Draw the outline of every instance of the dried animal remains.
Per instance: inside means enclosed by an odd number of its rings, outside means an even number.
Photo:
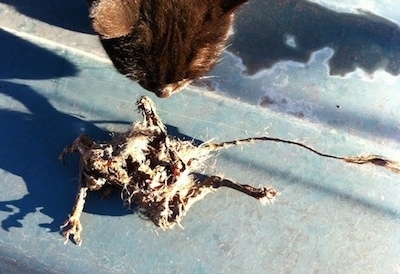
[[[219,143],[208,142],[198,145],[169,136],[164,125],[156,113],[153,102],[147,97],[142,97],[137,103],[139,109],[144,117],[144,121],[133,124],[127,132],[114,136],[108,143],[98,143],[83,135],[79,136],[72,145],[64,149],[60,157],[63,161],[65,153],[79,152],[81,156],[80,161],[79,187],[72,213],[61,227],[67,243],[71,235],[75,243],[82,244],[81,236],[82,226],[80,222],[80,218],[88,191],[98,190],[108,186],[116,186],[120,188],[123,201],[127,206],[135,206],[141,214],[149,219],[162,228],[167,229],[179,224],[193,203],[201,199],[207,194],[222,186],[233,188],[257,199],[263,204],[271,203],[280,193],[271,187],[263,187],[255,188],[249,185],[239,184],[217,176],[213,176],[201,181],[194,175],[201,167],[203,162],[215,151],[237,145],[258,141],[270,141],[286,143],[303,147],[321,156],[342,160],[346,162],[360,164],[370,163],[388,168],[396,172],[400,172],[399,163],[384,158],[380,156],[338,157],[321,153],[303,144],[287,140],[269,137],[258,137]]]

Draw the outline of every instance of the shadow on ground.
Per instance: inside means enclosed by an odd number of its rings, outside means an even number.
[[[88,7],[85,0],[31,0],[27,1],[23,0],[0,0],[0,2],[12,6],[19,12],[33,19],[39,20],[48,24],[56,26],[73,31],[85,33],[94,33],[90,25],[90,22],[88,18]]]
[[[228,50],[241,58],[246,68],[245,73],[252,75],[263,69],[271,68],[276,63],[289,60],[304,63],[309,61],[312,53],[325,47],[334,49],[334,54],[329,61],[330,74],[343,76],[359,67],[370,74],[380,68],[393,75],[400,75],[400,30],[399,26],[385,18],[366,12],[356,14],[336,12],[314,3],[303,0],[253,0],[238,14],[235,29],[235,34]]]

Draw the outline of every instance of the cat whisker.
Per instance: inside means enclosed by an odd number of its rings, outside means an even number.
[[[232,44],[231,43],[226,45],[222,48],[222,51],[227,51],[227,50]]]
[[[220,76],[214,75],[208,75],[200,77],[199,76],[198,80],[202,80],[211,79],[221,78]]]

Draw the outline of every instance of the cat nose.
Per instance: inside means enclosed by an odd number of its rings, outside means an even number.
[[[171,83],[164,86],[162,88],[156,89],[155,93],[158,97],[162,98],[166,98],[171,96],[171,95],[180,91],[189,85],[192,81],[193,80],[184,79],[175,83]]]
[[[156,91],[155,92],[156,95],[161,98],[166,98],[170,97],[173,91],[173,88],[170,86],[166,86],[168,87],[165,87]]]
[[[163,86],[163,85],[151,82],[140,82],[139,80],[139,83],[142,87],[151,92],[152,92],[160,98],[166,98],[170,96],[172,92],[172,88],[170,88],[167,86]]]

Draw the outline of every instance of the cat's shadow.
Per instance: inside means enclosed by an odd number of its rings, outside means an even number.
[[[56,26],[73,31],[85,33],[94,33],[91,27],[88,15],[88,6],[85,0],[41,0],[37,1],[15,0],[0,0],[0,2],[11,6],[21,13],[31,18]]]
[[[326,47],[330,48],[335,52],[328,62],[330,75],[339,75],[343,76],[360,68],[371,74],[381,69],[393,75],[400,75],[400,27],[392,21],[369,12],[361,12],[357,14],[333,11],[320,5],[303,0],[254,0],[238,13],[235,28],[235,33],[228,50],[240,57],[246,69],[245,73],[252,75],[264,69],[270,68],[280,61],[293,61],[306,63],[310,60],[312,53]]]
[[[70,210],[75,194],[77,182],[77,159],[71,160],[69,165],[65,167],[56,159],[64,147],[69,144],[81,133],[87,133],[100,138],[108,138],[108,133],[92,123],[59,111],[42,95],[45,90],[51,89],[49,93],[52,97],[52,88],[56,91],[57,84],[53,85],[46,81],[34,88],[28,85],[33,80],[40,80],[55,79],[74,76],[78,74],[79,68],[63,56],[0,29],[0,50],[3,54],[0,57],[1,64],[0,75],[0,124],[0,169],[6,172],[2,175],[3,187],[10,182],[14,182],[10,187],[10,191],[2,191],[0,206],[0,211],[10,212],[8,217],[0,222],[3,230],[8,230],[12,227],[21,227],[27,214],[39,211],[53,219],[51,223],[41,224],[53,231],[57,231]],[[26,191],[19,193],[14,193],[18,188],[18,183],[15,176],[20,177],[25,185]],[[10,199],[8,193],[13,193],[13,197],[21,195],[18,199]],[[103,214],[111,214],[111,211]]]
[[[12,227],[21,227],[24,219],[27,214],[39,211],[51,218],[53,222],[40,225],[48,228],[52,231],[58,231],[60,225],[66,217],[71,208],[77,187],[77,159],[69,159],[68,164],[64,168],[61,162],[56,159],[64,147],[73,141],[76,136],[83,132],[99,137],[107,138],[107,132],[82,119],[60,112],[52,106],[46,98],[41,95],[37,91],[26,85],[13,83],[8,81],[0,81],[0,96],[7,96],[25,107],[28,112],[9,109],[1,109],[0,114],[0,129],[4,134],[0,138],[0,168],[7,172],[5,176],[12,178],[16,176],[21,177],[26,186],[26,194],[18,199],[8,200],[4,192],[0,206],[0,211],[9,211],[10,215],[1,222],[2,229],[8,230]]]

